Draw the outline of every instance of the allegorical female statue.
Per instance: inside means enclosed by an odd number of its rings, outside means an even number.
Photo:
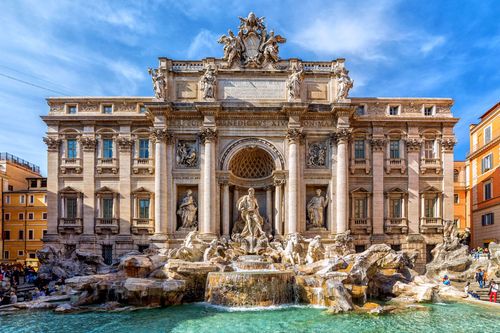
[[[321,189],[316,189],[316,195],[309,201],[307,205],[307,209],[309,221],[309,228],[324,228],[324,209],[327,205],[327,199],[321,195]]]
[[[195,229],[197,225],[196,217],[197,213],[197,206],[192,195],[192,190],[187,190],[186,196],[182,200],[179,206],[177,213],[180,217],[182,222],[180,229]]]

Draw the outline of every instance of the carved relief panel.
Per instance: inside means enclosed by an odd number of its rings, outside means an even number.
[[[306,158],[306,164],[308,168],[326,168],[328,165],[328,145],[326,140],[322,141],[315,141],[307,143]]]
[[[181,140],[183,139],[177,141],[176,148],[175,156],[176,160],[176,166],[179,168],[197,168],[199,164],[199,155],[198,140]]]

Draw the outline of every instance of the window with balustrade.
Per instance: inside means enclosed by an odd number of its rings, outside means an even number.
[[[133,215],[132,232],[135,234],[150,234],[154,233],[154,221],[152,218],[152,200],[153,194],[144,188],[142,187],[132,192],[133,202]]]
[[[76,159],[78,154],[77,149],[77,141],[75,138],[71,138],[66,140],[66,158],[71,159]]]
[[[400,140],[390,140],[389,146],[390,158],[393,159],[399,159],[400,157]]]
[[[138,157],[142,159],[149,159],[149,139],[145,138],[140,138],[139,141],[139,152]]]
[[[102,142],[103,147],[102,154],[102,158],[105,159],[112,159],[113,157],[113,140],[108,138],[109,139],[103,139]]]
[[[363,188],[358,188],[351,192],[351,228],[356,231],[362,231],[366,233],[371,232],[370,213],[370,204],[371,193]]]
[[[117,214],[118,210],[117,208],[118,204],[118,194],[111,189],[105,186],[101,188],[96,191],[96,220],[95,229],[97,233],[102,233],[105,231],[109,231],[113,233],[118,232],[118,218]]]
[[[385,231],[388,233],[403,233],[407,231],[407,219],[406,215],[407,209],[407,192],[399,188],[393,188],[385,193]]]
[[[354,142],[354,147],[355,159],[364,159],[366,158],[365,151],[365,140],[360,139],[356,139]]]
[[[427,159],[432,159],[436,158],[436,153],[435,140],[430,139],[426,139],[425,141],[424,139],[424,158]]]

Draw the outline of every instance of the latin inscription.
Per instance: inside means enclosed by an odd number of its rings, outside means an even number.
[[[223,79],[218,82],[219,86],[219,99],[232,100],[285,100],[285,80],[233,80]]]
[[[257,119],[222,119],[217,121],[217,125],[227,127],[285,127],[289,124],[287,120],[279,120]]]

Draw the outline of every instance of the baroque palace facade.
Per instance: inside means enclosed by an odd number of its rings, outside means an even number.
[[[151,246],[178,247],[189,231],[198,230],[201,238],[208,239],[240,232],[242,227],[238,211],[238,200],[253,187],[264,221],[263,230],[277,239],[296,232],[305,237],[320,235],[325,243],[331,242],[334,235],[350,230],[358,252],[373,243],[389,243],[396,249],[415,249],[419,251],[419,264],[425,263],[433,246],[442,240],[443,220],[453,220],[453,127],[457,120],[451,113],[452,100],[445,98],[349,98],[348,93],[353,84],[342,58],[324,63],[278,58],[279,46],[287,40],[272,31],[268,32],[263,21],[252,14],[241,20],[237,35],[230,32],[219,39],[224,48],[223,59],[209,58],[198,61],[182,61],[160,58],[158,69],[150,69],[155,97],[65,97],[49,98],[50,113],[42,118],[47,123],[48,169],[48,232],[45,238],[46,243],[102,253],[108,262],[126,252]]]

